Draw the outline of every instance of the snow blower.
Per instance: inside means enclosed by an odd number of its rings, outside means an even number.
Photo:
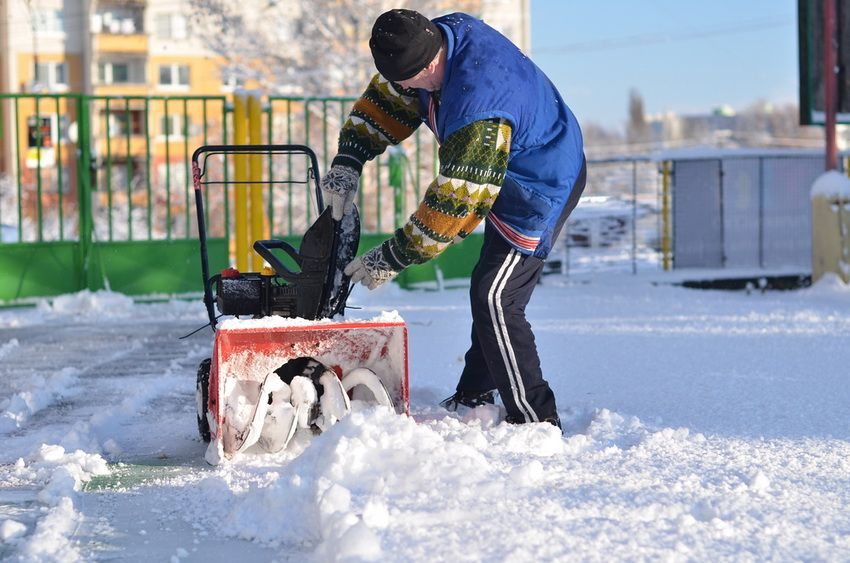
[[[284,240],[256,240],[252,247],[265,263],[260,272],[242,272],[230,266],[211,276],[210,271],[204,195],[212,186],[273,184],[304,185],[315,194],[316,210],[323,209],[316,154],[304,145],[205,145],[193,152],[192,165],[205,303],[210,325],[215,333],[212,356],[202,361],[198,369],[196,393],[198,430],[202,439],[209,444],[205,458],[213,465],[247,451],[281,452],[300,428],[322,433],[351,410],[351,400],[377,403],[407,414],[408,410],[407,331],[404,321],[395,313],[367,320],[335,319],[344,311],[351,284],[343,269],[354,258],[359,242],[360,224],[357,210],[336,222],[327,207],[304,233],[298,250]],[[302,170],[303,179],[236,181],[227,179],[227,158],[245,156],[286,157],[289,171]],[[301,159],[303,166],[292,166],[291,159]]]

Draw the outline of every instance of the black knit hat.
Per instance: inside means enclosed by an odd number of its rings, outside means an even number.
[[[442,36],[437,26],[421,14],[415,11],[403,9],[394,9],[380,15],[373,26],[369,45],[378,71],[388,80],[400,81],[412,78],[426,67],[438,53],[442,43]]]

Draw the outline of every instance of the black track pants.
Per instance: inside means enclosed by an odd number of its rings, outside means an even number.
[[[473,321],[471,346],[465,357],[465,366],[458,384],[458,391],[482,391],[497,388],[506,407],[508,416],[518,421],[538,422],[557,414],[554,396],[548,384],[543,378],[533,333],[525,315],[525,309],[542,271],[543,260],[521,254],[506,243],[502,237],[488,225],[485,231],[485,238],[479,261],[472,273],[470,295]]]
[[[498,389],[509,417],[516,421],[537,422],[558,415],[554,395],[542,374],[534,336],[525,315],[525,310],[542,271],[543,259],[523,255],[514,249],[488,224],[485,229],[485,238],[479,261],[472,273],[470,295],[473,321],[471,345],[465,356],[465,366],[457,386],[457,390],[471,392]],[[578,179],[556,225],[553,240],[557,238],[558,234],[583,193],[586,180],[586,165],[584,162]]]

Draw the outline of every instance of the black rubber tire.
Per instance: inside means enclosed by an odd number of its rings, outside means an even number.
[[[209,383],[211,359],[207,358],[200,363],[197,374],[196,387],[196,406],[197,424],[200,437],[204,443],[209,443],[211,439],[210,428],[207,413],[209,398]]]

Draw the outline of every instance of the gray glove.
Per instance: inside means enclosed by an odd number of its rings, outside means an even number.
[[[334,220],[340,221],[344,214],[349,214],[353,209],[355,197],[359,179],[359,173],[353,168],[342,165],[333,165],[322,179],[320,185],[326,204],[332,208],[332,215]]]
[[[384,256],[384,247],[389,245],[389,240],[373,248],[350,262],[343,272],[350,277],[353,284],[360,282],[370,290],[373,290],[397,276],[400,271],[393,268]]]

